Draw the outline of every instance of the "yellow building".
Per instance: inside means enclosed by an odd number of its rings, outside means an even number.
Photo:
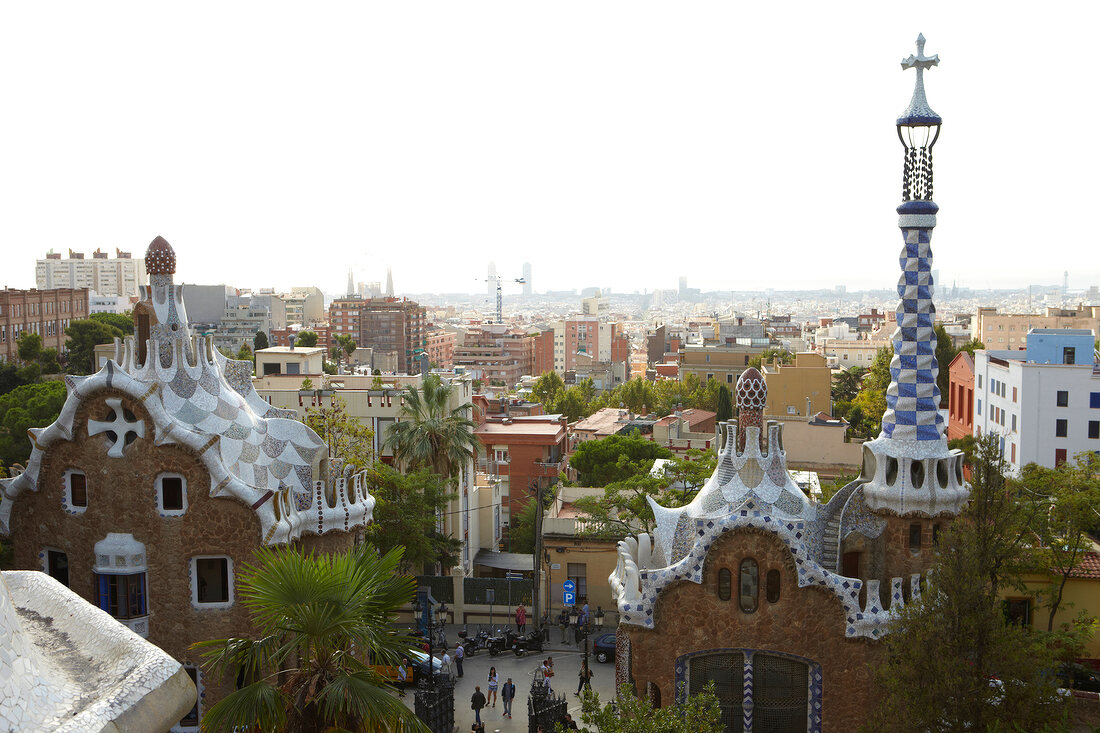
[[[1095,617],[1100,617],[1100,553],[1089,551],[1067,582],[1063,593],[1062,604],[1055,615],[1053,628],[1057,629],[1064,624],[1071,624],[1074,618],[1083,612]],[[1047,629],[1049,618],[1049,610],[1044,604],[1040,596],[1051,591],[1053,584],[1061,579],[1055,576],[1032,574],[1023,576],[1025,591],[1006,589],[1002,591],[1007,615],[1012,619],[1024,625],[1043,630]],[[1084,658],[1100,661],[1100,639],[1095,636],[1086,643],[1083,653]]]
[[[732,391],[740,373],[748,367],[751,360],[761,356],[767,345],[754,346],[735,344],[733,345],[695,345],[683,347],[678,353],[679,359],[679,377],[681,381],[689,374],[694,374],[703,382],[713,378],[728,385]]]
[[[811,416],[821,412],[831,415],[831,396],[832,374],[823,355],[809,352],[795,354],[795,363],[786,365],[775,363],[765,366],[764,373],[767,384],[767,403],[764,414],[774,416]]]
[[[550,561],[543,566],[543,581],[549,589],[550,595],[544,607],[552,611],[552,623],[561,609],[563,585],[566,580],[574,581],[579,604],[587,600],[592,613],[599,607],[609,614],[608,625],[613,627],[617,620],[616,605],[613,600],[608,578],[615,569],[618,557],[616,550],[617,541],[591,538],[583,535],[584,516],[578,513],[572,503],[584,495],[602,495],[604,490],[578,487],[563,487],[543,522],[543,548]]]

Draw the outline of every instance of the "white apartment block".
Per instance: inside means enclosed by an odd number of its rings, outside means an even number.
[[[1030,462],[1051,468],[1083,451],[1100,451],[1100,364],[1097,360],[1092,331],[1079,329],[1035,329],[1025,334],[1027,350],[979,350],[975,352],[974,434],[979,437],[993,433],[1001,438],[1006,462],[1013,474]]]
[[[147,282],[147,275],[143,258],[132,258],[129,253],[116,250],[116,258],[109,258],[108,254],[98,249],[88,259],[82,254],[69,249],[69,257],[63,259],[60,253],[48,253],[45,259],[36,260],[36,285],[39,290],[62,288],[86,288],[102,296],[139,297],[139,285]]]

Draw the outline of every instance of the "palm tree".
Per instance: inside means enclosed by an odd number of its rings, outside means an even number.
[[[195,643],[210,673],[232,675],[245,683],[209,709],[202,719],[203,731],[286,731],[290,733],[320,733],[327,730],[421,732],[427,730],[394,695],[371,664],[395,665],[414,648],[410,637],[394,634],[391,624],[398,608],[412,601],[416,585],[411,577],[395,575],[404,548],[395,548],[381,557],[371,546],[361,546],[342,554],[308,555],[291,548],[261,548],[256,554],[258,565],[246,565],[240,577],[240,594],[260,635],[258,639],[234,638]]]
[[[455,476],[468,459],[476,455],[480,443],[473,432],[476,425],[468,415],[472,407],[469,402],[449,410],[448,405],[453,389],[451,385],[443,384],[437,375],[428,375],[420,388],[409,386],[404,396],[405,402],[401,409],[398,422],[393,425],[384,442],[384,446],[393,450],[395,460],[409,469],[427,468],[447,479]]]

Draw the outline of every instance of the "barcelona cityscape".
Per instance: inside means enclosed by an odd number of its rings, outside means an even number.
[[[72,4],[3,7],[8,112],[0,254],[0,730],[130,733],[611,733],[1100,731],[1100,259],[1091,224],[1100,152],[1085,143],[1100,103],[1088,90],[1098,9],[1081,2],[1045,9],[1007,5],[667,5],[608,3]]]

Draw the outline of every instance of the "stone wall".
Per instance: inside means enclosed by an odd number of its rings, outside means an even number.
[[[230,609],[194,609],[191,602],[190,557],[197,555],[225,555],[231,557],[236,580],[261,542],[259,522],[251,509],[235,500],[209,497],[210,480],[197,454],[179,445],[153,445],[153,422],[139,403],[117,391],[107,390],[83,401],[74,422],[73,441],[55,444],[45,455],[37,492],[24,492],[12,505],[12,535],[17,569],[44,569],[40,555],[45,547],[62,550],[68,555],[70,588],[94,605],[96,601],[93,573],[94,545],[112,532],[128,533],[146,546],[149,640],[183,663],[198,663],[199,657],[188,649],[196,641],[251,634],[249,617],[239,597]],[[110,441],[105,435],[87,436],[87,419],[105,420],[109,410],[103,398],[119,397],[124,407],[145,423],[146,435],[125,448],[123,458],[110,458],[106,454]],[[181,473],[187,480],[187,511],[182,517],[160,517],[154,479],[164,472]],[[70,514],[63,506],[65,470],[78,469],[87,475],[88,507],[82,514]],[[220,698],[230,685],[204,676],[206,706]]]
[[[684,581],[672,584],[660,594],[655,610],[655,630],[621,625],[619,633],[628,636],[630,668],[636,690],[647,690],[650,684],[656,686],[665,705],[675,700],[676,659],[682,654],[711,649],[742,648],[785,653],[807,658],[821,665],[823,731],[848,731],[859,728],[878,698],[872,684],[872,669],[882,658],[885,649],[879,642],[845,638],[845,613],[836,595],[817,586],[798,588],[795,564],[787,547],[772,533],[747,528],[729,532],[711,546],[704,568],[704,582],[700,585]],[[752,558],[758,562],[760,583],[757,610],[750,614],[741,612],[738,601],[738,570],[744,558]],[[772,568],[780,572],[780,598],[775,604],[766,601],[765,578]],[[718,573],[724,567],[732,573],[730,601],[719,600]]]

